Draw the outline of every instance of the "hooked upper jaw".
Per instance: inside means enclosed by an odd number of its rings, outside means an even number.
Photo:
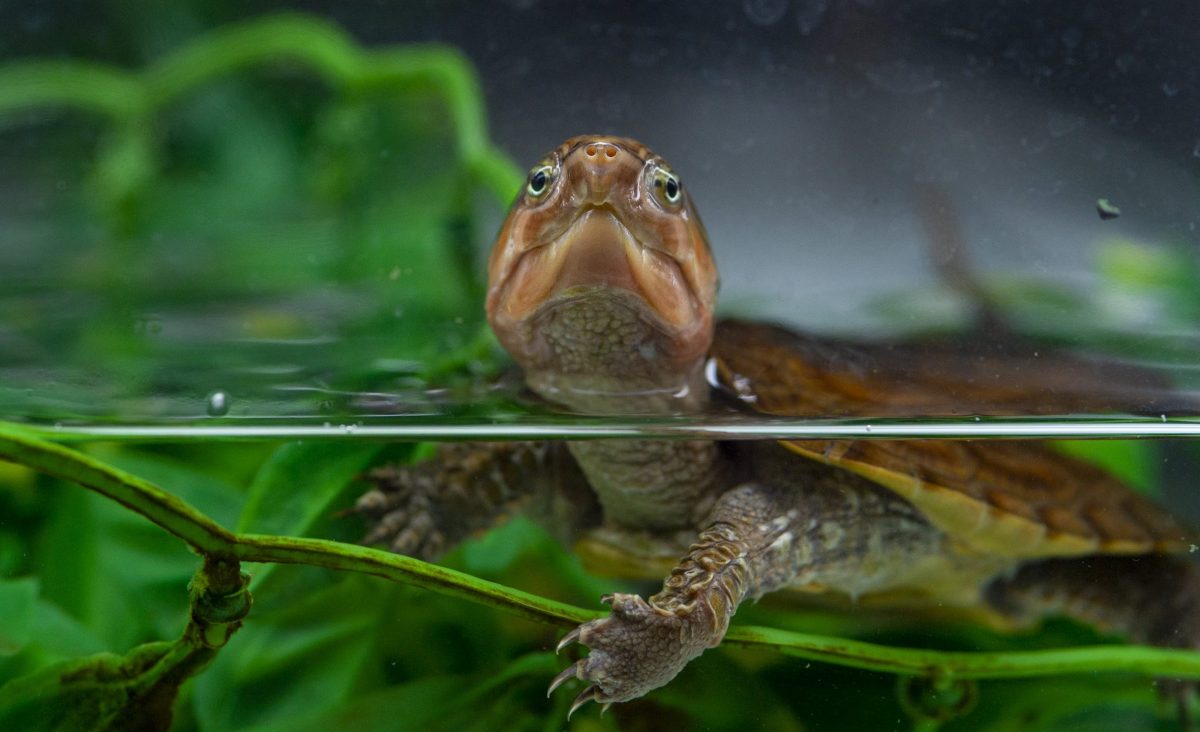
[[[489,264],[488,317],[500,341],[527,371],[620,372],[624,363],[632,374],[651,375],[658,371],[664,381],[693,368],[710,346],[717,277],[703,228],[669,167],[637,142],[621,138],[591,137],[570,140],[532,169],[525,193],[516,201],[500,233]],[[623,361],[612,354],[615,340],[621,340],[633,352]],[[571,341],[572,356],[564,361],[551,345]],[[590,367],[587,340],[596,341]],[[629,333],[631,328],[644,331],[637,338]]]
[[[547,244],[525,251],[509,277],[496,290],[494,319],[499,323],[516,322],[529,318],[541,307],[553,307],[555,302],[588,295],[593,290],[624,290],[647,302],[647,321],[661,328],[688,331],[703,317],[704,308],[692,292],[678,264],[667,254],[643,245],[612,209],[588,207],[581,212],[561,236]]]

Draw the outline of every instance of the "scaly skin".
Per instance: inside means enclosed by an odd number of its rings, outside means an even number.
[[[699,441],[619,441],[544,446],[533,443],[445,447],[438,462],[371,474],[378,487],[360,502],[361,512],[382,517],[369,539],[389,542],[396,550],[431,557],[533,495],[558,495],[560,499],[538,502],[567,541],[602,520],[605,537],[691,534],[696,540],[654,597],[620,594],[605,596],[612,613],[567,633],[560,648],[577,641],[591,650],[552,681],[551,691],[574,677],[589,683],[571,709],[592,700],[604,705],[634,699],[670,681],[691,659],[720,642],[740,602],[786,586],[859,595],[900,591],[935,605],[989,606],[1018,620],[1062,612],[1110,626],[1146,642],[1179,647],[1200,646],[1200,575],[1194,563],[1168,557],[1052,559],[1022,565],[1016,554],[966,548],[962,536],[948,536],[914,505],[868,479],[769,444],[733,445]],[[500,341],[524,370],[529,387],[549,400],[583,413],[674,415],[701,411],[712,398],[703,370],[712,341],[717,276],[704,231],[688,195],[664,161],[639,143],[625,138],[587,136],[568,139],[531,170],[526,190],[513,205],[489,261],[488,319]],[[1092,588],[1106,574],[1109,589]]]
[[[374,522],[363,543],[386,543],[393,552],[433,561],[470,535],[493,527],[499,522],[534,503],[531,514],[546,520],[547,528],[567,542],[593,519],[583,477],[561,443],[539,442],[510,442],[506,443],[447,443],[439,446],[436,459],[412,465],[378,467],[362,477],[376,486],[359,498],[353,510]]]

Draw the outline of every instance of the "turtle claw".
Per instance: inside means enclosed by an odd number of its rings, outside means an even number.
[[[567,720],[569,721],[573,713],[588,702],[597,700],[597,696],[601,693],[598,686],[592,685],[583,690],[574,700],[567,714]]]
[[[551,693],[569,679],[577,678],[588,684],[571,705],[571,714],[586,702],[594,701],[606,708],[609,704],[635,699],[671,680],[686,663],[719,640],[723,628],[714,628],[709,618],[702,614],[686,615],[654,606],[635,594],[613,594],[601,599],[612,608],[608,616],[589,621],[566,634],[557,646],[559,651],[573,643],[579,643],[588,649],[588,655],[573,663],[554,678],[550,685]]]
[[[560,640],[556,647],[555,652],[557,655],[567,646],[579,640],[582,626],[575,628]]]
[[[577,677],[578,663],[573,663],[557,675],[552,681],[547,692],[547,698],[549,698],[557,688],[570,679]]]

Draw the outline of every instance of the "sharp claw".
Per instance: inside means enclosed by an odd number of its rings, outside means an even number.
[[[602,718],[612,705],[612,701],[601,705],[600,714]]]
[[[602,604],[611,605],[615,599],[613,594],[608,594],[601,596],[600,601]]]
[[[575,642],[579,639],[581,631],[579,627],[577,627],[564,636],[556,647],[556,655],[560,653],[565,647]]]
[[[414,554],[420,548],[421,542],[421,536],[410,526],[399,533],[395,536],[391,544],[392,551],[397,553],[409,555]]]
[[[567,681],[577,676],[577,664],[573,663],[557,675],[552,681],[547,692],[547,698],[549,698],[557,688]]]
[[[594,701],[599,690],[598,686],[592,685],[583,690],[575,699],[567,714],[567,720],[569,721],[574,712],[589,701]]]

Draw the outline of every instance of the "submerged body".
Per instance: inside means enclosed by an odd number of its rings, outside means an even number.
[[[661,592],[647,599],[623,593],[605,597],[612,614],[579,627],[565,637],[591,649],[553,682],[552,688],[573,677],[588,683],[575,704],[632,700],[671,680],[688,661],[719,642],[740,602],[783,587],[861,597],[873,595],[905,597],[909,602],[979,608],[1018,622],[1061,611],[1152,644],[1190,647],[1200,645],[1200,574],[1193,563],[1170,556],[1186,550],[1193,538],[1167,515],[1100,470],[1033,443],[858,442],[810,441],[759,444],[624,440],[571,443],[521,443],[447,447],[436,462],[374,473],[378,488],[359,502],[362,512],[380,517],[369,541],[388,541],[395,550],[430,558],[524,500],[594,563],[643,574],[660,566],[667,575]],[[502,229],[489,264],[488,319],[501,342],[522,368],[530,388],[548,400],[588,414],[669,415],[700,412],[715,403],[774,414],[821,416],[884,416],[919,409],[950,413],[966,407],[975,413],[1028,412],[1029,390],[1052,389],[1058,409],[1080,408],[1090,387],[1051,371],[1024,375],[1024,393],[974,384],[969,368],[942,375],[927,364],[905,362],[906,389],[881,389],[882,360],[768,326],[730,322],[713,326],[717,276],[705,232],[681,183],[663,160],[632,139],[590,136],[570,139],[538,163]]]

